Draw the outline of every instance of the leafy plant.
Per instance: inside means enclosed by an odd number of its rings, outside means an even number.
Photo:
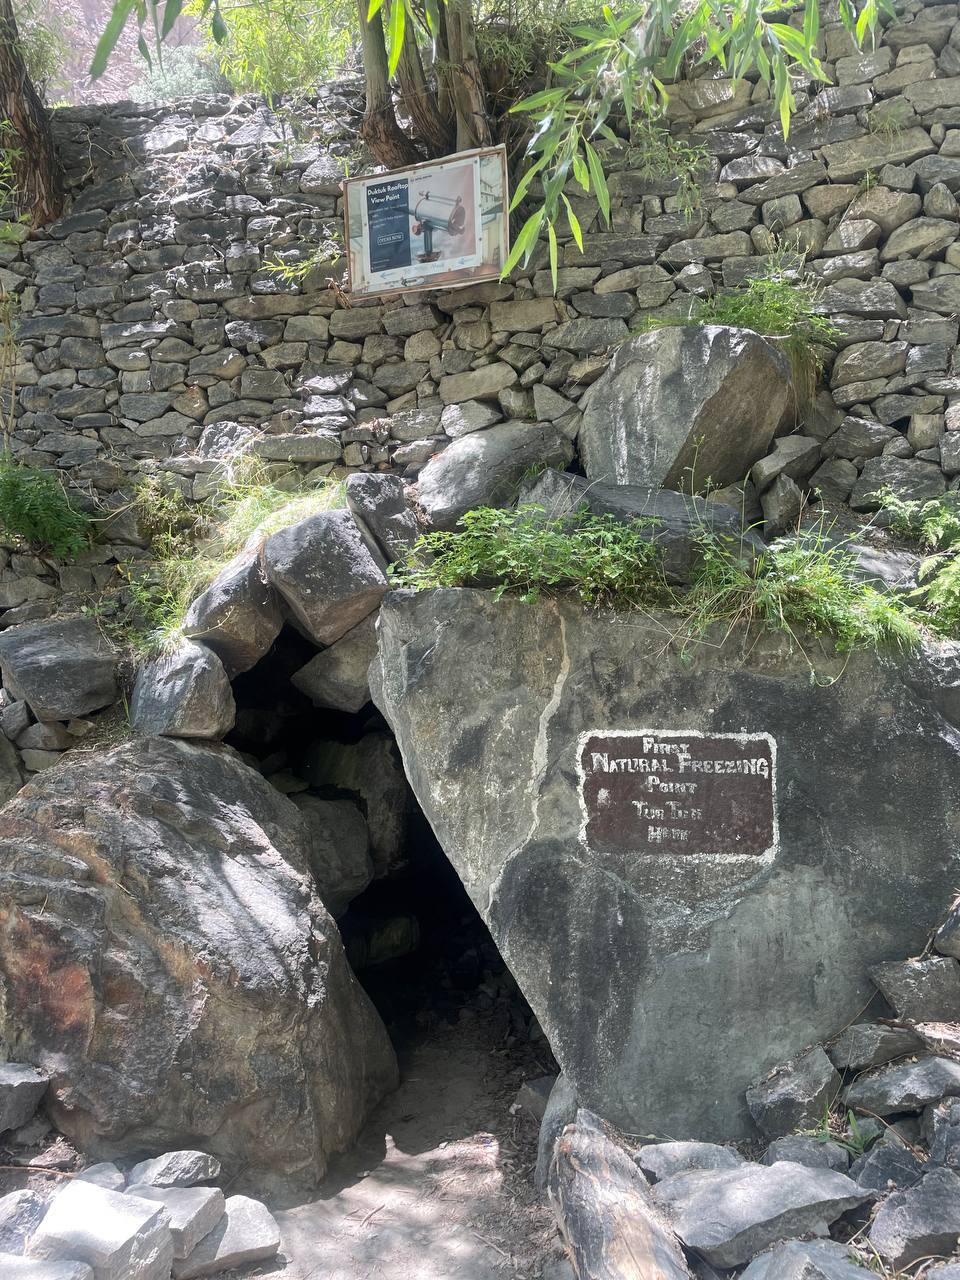
[[[7,536],[21,538],[30,545],[63,560],[83,549],[89,538],[91,523],[89,516],[73,507],[59,478],[50,472],[20,464],[7,451],[0,456],[0,530]]]
[[[960,493],[952,492],[941,497],[922,502],[902,499],[890,489],[880,491],[881,511],[891,528],[902,536],[912,539],[933,553],[923,560],[918,571],[918,588],[911,597],[928,614],[935,629],[947,637],[960,637]]]
[[[131,100],[138,102],[154,102],[169,101],[179,98],[230,91],[230,83],[208,54],[191,46],[175,46],[164,54],[163,59],[146,65],[144,73],[129,89]]]
[[[673,137],[668,130],[648,120],[641,120],[633,131],[630,167],[643,175],[656,178],[672,178],[678,183],[675,195],[680,210],[688,220],[701,204],[701,182],[710,162],[710,155],[701,144],[692,143],[687,139]]]
[[[18,136],[9,120],[0,118],[0,216],[16,214],[19,205],[20,189],[17,174],[17,164],[22,154]]]
[[[286,284],[300,285],[315,271],[331,268],[343,255],[344,251],[342,232],[340,228],[325,227],[323,236],[316,245],[303,244],[292,250],[284,250],[274,259],[264,264],[264,270],[275,275]]]
[[[666,601],[670,595],[659,568],[651,522],[621,522],[609,515],[593,515],[584,508],[569,517],[551,518],[543,507],[531,503],[512,509],[479,508],[464,514],[457,531],[428,533],[417,542],[406,564],[391,569],[393,585],[422,589],[471,585],[491,586],[498,598],[508,591],[518,592],[522,600],[533,601],[543,594],[570,593],[589,605],[609,604],[634,608]]]
[[[69,14],[58,12],[56,26],[50,22],[42,4],[35,0],[15,0],[13,8],[19,34],[23,59],[28,75],[42,98],[46,98],[50,85],[58,80],[61,68],[67,59],[69,38],[74,21]]]

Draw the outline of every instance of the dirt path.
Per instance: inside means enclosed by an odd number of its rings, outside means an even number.
[[[508,1110],[524,1077],[537,1072],[518,1064],[516,1055],[493,1051],[482,1017],[437,1030],[400,1057],[403,1084],[373,1115],[357,1146],[334,1166],[314,1200],[279,1213],[285,1266],[274,1273],[290,1280],[498,1280],[508,1276],[538,1280],[558,1256],[550,1215],[534,1202],[532,1184],[537,1128],[533,1121]]]

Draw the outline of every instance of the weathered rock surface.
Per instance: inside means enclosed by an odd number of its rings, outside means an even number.
[[[367,528],[388,561],[400,560],[418,538],[419,530],[414,514],[407,505],[403,483],[398,476],[371,473],[357,473],[347,478],[346,493],[348,507],[355,517]]]
[[[47,1200],[35,1191],[28,1189],[20,1189],[0,1198],[0,1251],[7,1251],[17,1254],[23,1253],[30,1238],[36,1230],[47,1209]]]
[[[813,1127],[818,1123],[840,1089],[840,1077],[822,1048],[815,1047],[801,1056],[779,1067],[770,1077],[751,1086],[746,1093],[747,1104],[759,1130],[769,1136],[783,1136],[803,1127]]]
[[[889,1067],[868,1076],[861,1076],[844,1091],[844,1101],[847,1106],[882,1116],[893,1114],[897,1112],[918,1110],[945,1097],[960,1097],[960,1063],[945,1057],[927,1056],[900,1066]]]
[[[811,686],[808,662],[779,637],[749,633],[692,646],[683,659],[669,646],[675,619],[590,613],[567,601],[528,604],[478,591],[389,592],[381,608],[379,656],[371,671],[372,696],[397,734],[408,778],[434,830],[520,984],[581,1102],[630,1132],[724,1141],[754,1132],[743,1094],[749,1085],[792,1053],[829,1036],[859,1013],[873,992],[868,965],[921,949],[960,872],[949,823],[960,810],[960,772],[955,747],[940,718],[957,719],[946,689],[958,658],[952,646],[938,651],[945,667],[921,690],[922,652],[900,665],[860,653],[843,662],[827,654],[817,661],[822,675],[843,677]],[[769,734],[776,742],[777,838],[740,850],[740,825],[691,852],[660,850],[657,818],[585,830],[577,769],[603,771],[603,749],[612,759],[639,757],[645,731],[656,733]],[[689,806],[692,793],[651,788],[636,764],[637,774],[614,787],[652,809]],[[617,738],[582,761],[583,735],[627,732],[640,738]],[[674,765],[661,782],[703,781]]]
[[[734,1170],[704,1171],[678,1175],[656,1185],[651,1194],[682,1242],[717,1267],[734,1267],[746,1262],[775,1241],[807,1233],[823,1235],[831,1222],[848,1210],[864,1202],[869,1196],[845,1175],[825,1170],[815,1170],[786,1161],[769,1166],[746,1164]]]
[[[852,1025],[844,1030],[827,1052],[831,1060],[837,1068],[860,1071],[918,1051],[921,1047],[921,1040],[908,1028],[894,1027],[881,1024],[866,1023]]]
[[[329,800],[307,793],[301,793],[292,798],[304,816],[310,837],[307,849],[308,860],[322,901],[329,912],[337,918],[353,899],[367,887],[374,875],[374,865],[370,855],[370,835],[367,823],[356,804],[346,799]]]
[[[702,488],[707,479],[720,486],[741,481],[756,461],[767,452],[791,394],[790,369],[780,352],[752,331],[716,326],[663,328],[631,339],[617,348],[606,372],[585,394],[579,444],[588,478],[614,484],[658,486],[690,492]]]
[[[642,1171],[657,1181],[682,1173],[698,1170],[735,1168],[744,1163],[744,1158],[734,1147],[691,1141],[681,1141],[644,1145],[634,1158]]]
[[[742,1274],[741,1280],[863,1280],[863,1268],[856,1263],[844,1246],[833,1241],[791,1241],[755,1258]]]
[[[29,1254],[35,1258],[56,1261],[80,1261],[92,1267],[96,1280],[167,1280],[173,1259],[173,1243],[166,1211],[160,1206],[81,1181],[72,1181],[58,1191],[29,1245]]]
[[[164,1187],[188,1187],[217,1179],[221,1172],[221,1162],[214,1157],[203,1151],[184,1150],[167,1152],[160,1156],[137,1163],[129,1171],[129,1185]]]
[[[871,976],[879,989],[901,1020],[912,1022],[941,1021],[960,1021],[960,964],[952,958],[932,956],[926,958],[882,963],[871,967]]]
[[[229,679],[221,661],[213,651],[204,645],[186,639],[172,652],[147,661],[138,673],[130,703],[130,721],[132,726],[143,734],[184,738],[221,739],[234,725],[236,709]]]
[[[417,500],[430,526],[437,529],[452,529],[466,511],[479,506],[510,506],[515,501],[523,478],[530,469],[545,466],[564,468],[574,457],[573,444],[550,424],[508,421],[458,439],[424,467],[418,479]]]
[[[771,1142],[763,1156],[762,1163],[769,1165],[782,1161],[788,1161],[812,1168],[826,1168],[846,1173],[850,1163],[847,1151],[837,1143],[799,1134],[791,1134],[778,1138]]]
[[[125,1194],[160,1205],[166,1212],[173,1243],[173,1255],[175,1259],[186,1259],[205,1236],[217,1226],[224,1214],[225,1200],[223,1193],[219,1188],[195,1187],[156,1187],[131,1183]]]
[[[952,1253],[960,1236],[960,1177],[947,1169],[935,1169],[925,1175],[917,1187],[890,1195],[880,1207],[868,1233],[870,1243],[880,1256],[894,1267],[901,1268],[922,1258]]]
[[[69,1261],[48,1262],[0,1252],[0,1274],[4,1275],[4,1280],[96,1280],[93,1270],[84,1263]]]
[[[84,715],[114,703],[119,693],[116,677],[116,659],[96,623],[90,618],[73,618],[11,628],[0,633],[0,663],[4,685],[13,696],[26,701],[39,720],[63,720]]]
[[[200,1277],[217,1274],[234,1267],[271,1258],[279,1251],[280,1233],[276,1221],[265,1206],[258,1201],[239,1195],[227,1198],[224,1215],[219,1224],[199,1242],[185,1260],[174,1260],[173,1271],[174,1280],[196,1280]]]
[[[332,645],[318,654],[292,676],[291,683],[312,700],[315,706],[332,708],[354,713],[359,711],[370,699],[368,671],[377,649],[376,614],[371,614]]]
[[[0,1063],[0,1133],[19,1128],[33,1116],[47,1088],[49,1076],[28,1065],[10,1062]]]
[[[300,813],[285,797],[225,748],[150,737],[47,773],[6,807],[0,820],[0,977],[4,995],[1,1036],[15,1052],[51,1070],[47,1109],[58,1127],[92,1155],[200,1146],[223,1161],[226,1173],[245,1171],[261,1187],[314,1181],[331,1153],[348,1146],[374,1102],[395,1083],[395,1059],[382,1025],[347,967],[337,930],[317,896],[307,871],[309,836]]]
[[[384,558],[370,537],[362,531],[348,510],[336,510],[321,513],[281,530],[266,541],[262,554],[267,577],[285,601],[293,617],[309,638],[319,645],[332,645],[376,609],[387,587]]]
[[[203,593],[194,600],[186,614],[184,632],[187,637],[203,642],[219,656],[229,676],[234,676],[250,669],[270,648],[280,631],[283,621],[278,597],[266,580],[259,557],[252,553],[245,553],[230,562]]]

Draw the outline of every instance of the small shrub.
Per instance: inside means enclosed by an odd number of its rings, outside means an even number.
[[[704,147],[681,138],[676,138],[666,129],[644,120],[635,130],[631,140],[633,148],[631,168],[650,178],[676,178],[678,185],[675,195],[682,213],[688,220],[701,204],[701,183],[709,166],[711,157]]]
[[[521,600],[533,601],[543,594],[571,593],[585,603],[640,607],[665,602],[671,597],[659,569],[657,552],[651,540],[651,522],[623,523],[608,515],[593,515],[583,508],[572,516],[551,519],[540,505],[527,504],[511,510],[479,508],[464,514],[457,531],[429,533],[419,540],[406,564],[391,570],[394,585],[420,590],[434,587],[491,586],[497,598],[510,591],[519,593]]]
[[[960,493],[952,492],[938,498],[922,502],[902,499],[890,490],[880,491],[881,510],[890,528],[902,536],[916,542],[933,553],[922,561],[918,573],[919,586],[911,598],[928,617],[933,628],[943,636],[954,638],[960,637]]]
[[[787,632],[802,647],[800,633],[833,638],[839,654],[859,649],[911,648],[921,640],[922,628],[917,612],[892,595],[877,590],[856,579],[854,558],[841,547],[833,546],[814,531],[770,547],[758,560],[751,572],[727,546],[708,536],[701,539],[702,556],[683,606],[696,636],[716,622],[732,628],[739,624],[756,624],[768,630]]]
[[[190,46],[176,46],[163,52],[162,61],[151,62],[139,79],[130,86],[129,94],[134,102],[165,102],[180,98],[229,92],[229,82],[208,54]]]
[[[32,546],[61,559],[74,555],[84,547],[89,539],[91,524],[89,516],[72,507],[60,479],[54,473],[18,464],[8,453],[0,457],[0,528],[7,537],[19,537]]]

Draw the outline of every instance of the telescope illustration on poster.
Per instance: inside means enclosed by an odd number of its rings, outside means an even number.
[[[370,295],[402,289],[450,287],[498,277],[508,251],[507,183],[505,147],[460,153],[443,160],[385,174],[348,180],[344,185],[351,291],[355,295]]]

